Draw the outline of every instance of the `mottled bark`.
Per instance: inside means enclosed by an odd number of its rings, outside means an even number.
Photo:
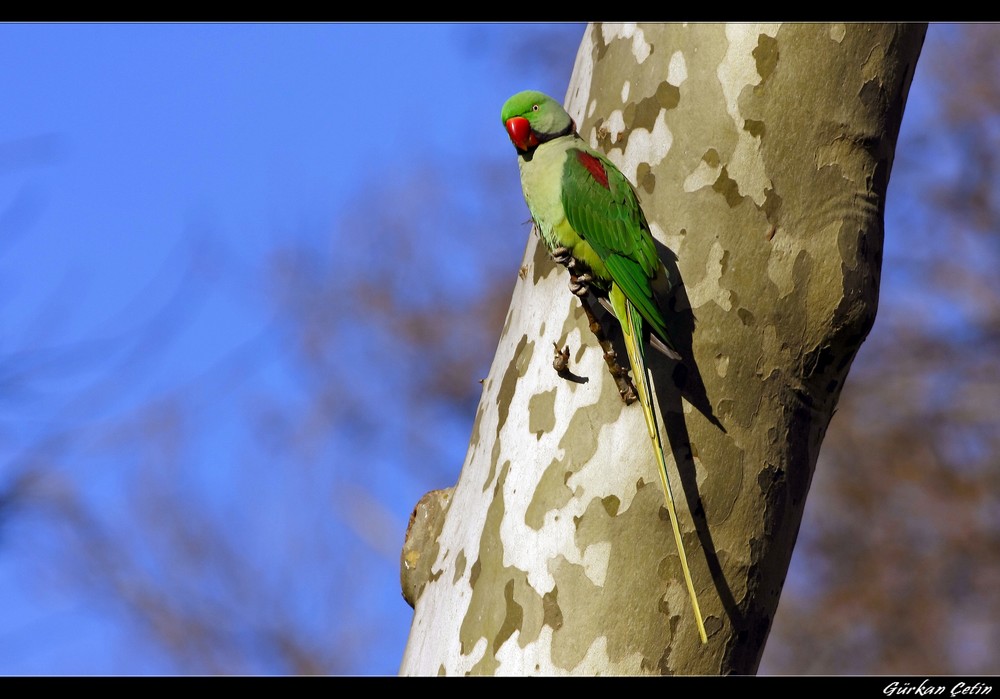
[[[623,405],[566,275],[531,237],[524,257],[530,273],[518,280],[495,359],[483,391],[463,472],[423,551],[413,626],[400,672],[408,674],[520,674],[753,673],[757,667],[783,584],[819,448],[853,357],[875,319],[880,271],[884,201],[902,111],[925,31],[923,25],[594,25],[583,38],[566,103],[585,140],[604,151],[635,182],[656,239],[676,254],[661,249],[663,261],[679,281],[670,298],[674,337],[685,362],[676,365],[650,352],[658,397],[687,551],[709,635],[708,647],[699,643],[639,405]],[[552,342],[571,347],[570,370],[583,380],[565,381],[552,370]],[[517,186],[516,163],[511,151],[511,186]]]

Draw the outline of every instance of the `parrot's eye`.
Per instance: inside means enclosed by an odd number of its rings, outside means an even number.
[[[533,104],[532,109],[532,111],[538,112],[539,106],[538,104]]]

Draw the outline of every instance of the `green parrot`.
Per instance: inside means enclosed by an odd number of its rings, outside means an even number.
[[[517,151],[523,193],[538,234],[555,260],[571,270],[570,289],[581,298],[591,291],[610,307],[621,326],[637,392],[655,454],[670,521],[701,641],[708,642],[694,585],[691,578],[666,469],[666,465],[644,353],[644,339],[674,359],[681,359],[668,336],[665,318],[653,292],[653,282],[663,270],[647,222],[631,183],[610,160],[587,145],[578,135],[571,117],[556,100],[538,91],[521,91],[507,100],[502,109],[501,119]]]

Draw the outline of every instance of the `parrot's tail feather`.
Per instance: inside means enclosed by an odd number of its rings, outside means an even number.
[[[627,301],[623,327],[627,351],[632,369],[633,377],[657,460],[659,472],[672,529],[686,585],[691,601],[700,638],[703,644],[707,644],[707,636],[694,585],[690,574],[671,489],[667,475],[666,461],[656,419],[652,389],[647,375],[644,355],[641,342],[642,318],[635,306]]]
[[[650,333],[650,345],[661,352],[668,357],[678,361],[682,360],[681,355],[674,349],[668,345],[654,333]]]
[[[682,356],[672,347],[654,333],[651,332],[649,337],[650,341],[650,345],[668,357],[677,361],[683,361]],[[601,296],[597,298],[605,310],[617,316],[612,303],[607,297]]]

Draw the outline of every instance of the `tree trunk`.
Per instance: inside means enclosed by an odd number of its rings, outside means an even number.
[[[402,674],[706,674],[755,672],[777,606],[820,446],[853,358],[875,319],[882,253],[884,200],[905,100],[925,32],[924,25],[697,25],[589,26],[579,51],[566,103],[584,139],[605,152],[635,184],[655,237],[663,244],[661,259],[680,280],[670,297],[674,337],[685,361],[677,364],[649,352],[689,563],[710,637],[708,646],[700,644],[664,507],[655,462],[639,404],[623,405],[564,269],[554,264],[532,234],[494,361],[485,385],[462,474],[455,488],[428,494],[418,507],[404,547],[402,582],[415,611]],[[568,379],[552,368],[553,342],[571,349]],[[516,155],[511,147],[511,186],[517,186]],[[506,139],[498,117],[497,138]]]

